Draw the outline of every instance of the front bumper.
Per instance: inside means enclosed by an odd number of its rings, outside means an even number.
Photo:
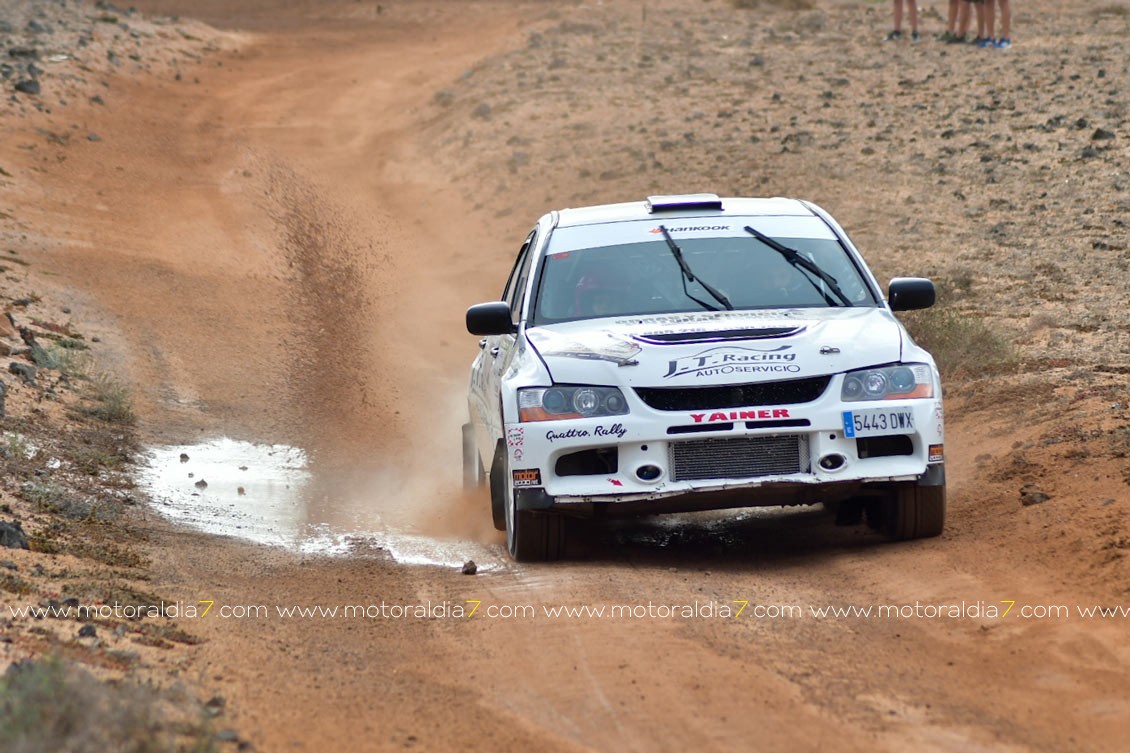
[[[659,501],[703,497],[700,508],[814,503],[830,496],[848,496],[868,484],[921,479],[930,467],[943,464],[944,423],[941,400],[932,398],[846,403],[826,398],[812,404],[686,412],[658,411],[636,405],[630,415],[603,418],[507,424],[506,433],[514,484],[534,506],[563,506],[596,503],[630,503],[633,508],[661,512],[665,506]],[[682,503],[680,509],[694,509],[696,505]]]

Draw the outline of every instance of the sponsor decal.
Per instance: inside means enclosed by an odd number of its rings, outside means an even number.
[[[513,451],[512,456],[515,461],[521,461],[524,456],[524,451],[520,448],[515,448]]]
[[[512,483],[515,488],[522,487],[537,487],[542,485],[540,474],[540,469],[534,468],[535,469],[512,470]]]
[[[513,427],[507,430],[507,445],[510,447],[520,447],[524,446],[524,427]]]
[[[667,227],[668,233],[673,235],[682,232],[717,232],[728,231],[732,228],[726,225],[698,225],[700,226]],[[648,231],[651,234],[661,234],[662,230],[658,226]]]
[[[693,312],[677,314],[653,315],[644,315],[617,319],[615,324],[634,326],[642,324],[661,326],[666,325],[693,325],[702,323],[711,327],[717,327],[719,322],[736,322],[768,320],[777,321],[799,318],[810,315],[797,310],[768,310],[750,311]],[[686,331],[698,331],[691,328]],[[661,332],[650,334],[663,334]]]
[[[527,336],[542,356],[555,356],[594,360],[612,361],[624,365],[642,350],[640,345],[610,331],[587,332],[575,336],[540,332],[529,332]]]
[[[931,444],[928,449],[928,462],[933,463],[939,463],[944,461],[944,446],[941,444]]]
[[[728,422],[743,420],[778,419],[790,419],[789,409],[775,408],[772,409],[751,409],[735,411],[694,414],[689,414],[695,423]]]
[[[622,487],[622,481],[618,479],[613,478],[609,478],[608,480],[613,486]]]
[[[800,367],[794,363],[796,354],[788,344],[771,348],[760,348],[725,346],[718,346],[688,357],[673,360],[669,362],[669,369],[663,378],[670,378],[692,375],[700,377],[740,373],[800,372]]]
[[[595,437],[613,437],[617,439],[621,439],[626,435],[627,431],[622,424],[616,423],[607,427],[599,425],[590,430],[574,428],[559,432],[552,431],[548,431],[546,435],[546,439],[551,442],[568,439]]]

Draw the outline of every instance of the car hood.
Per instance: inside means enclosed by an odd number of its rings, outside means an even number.
[[[901,360],[903,330],[893,315],[886,309],[857,307],[837,309],[793,309],[675,314],[588,320],[528,328],[525,336],[543,360],[555,383],[595,384],[658,387],[707,383],[730,384],[776,381],[837,373]]]

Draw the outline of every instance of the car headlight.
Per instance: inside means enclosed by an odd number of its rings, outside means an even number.
[[[628,406],[622,392],[617,387],[608,387],[577,385],[554,385],[548,388],[522,388],[518,390],[519,420],[525,422],[571,419],[621,415],[628,414]]]
[[[914,398],[929,398],[934,396],[934,381],[931,368],[926,364],[911,363],[884,367],[859,370],[845,374],[841,392],[841,400],[846,402]]]

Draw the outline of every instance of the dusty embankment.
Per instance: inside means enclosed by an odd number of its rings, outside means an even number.
[[[341,532],[359,531],[344,558],[299,555],[147,521],[132,528],[150,562],[102,574],[184,605],[212,605],[208,616],[144,619],[87,652],[69,621],[7,622],[9,657],[59,646],[79,658],[130,649],[133,672],[187,681],[199,701],[222,698],[221,724],[258,749],[731,750],[757,743],[770,750],[1117,750],[1128,716],[1126,620],[1079,616],[1079,607],[1125,604],[1130,583],[1127,567],[1125,242],[1127,61],[1119,54],[1128,16],[1119,4],[1069,9],[1038,2],[1017,13],[1017,46],[1005,55],[935,43],[880,45],[887,7],[840,2],[742,12],[718,1],[583,4],[418,2],[185,4],[153,0],[142,11],[200,13],[226,48],[185,74],[113,76],[106,104],[50,113],[101,137],[54,142],[38,120],[12,121],[3,143],[5,240],[69,301],[76,328],[100,339],[98,353],[133,383],[140,438],[181,442],[219,434],[309,448],[318,485],[303,513]],[[934,274],[944,292],[941,319],[914,322],[935,344],[949,375],[950,524],[943,538],[893,547],[811,512],[623,522],[602,534],[590,561],[520,568],[502,558],[483,503],[455,493],[460,389],[475,341],[460,332],[463,307],[495,296],[528,225],[548,206],[599,202],[671,190],[799,194],[829,207],[883,274]],[[374,519],[402,509],[417,532],[444,532],[491,565],[473,579],[445,568],[399,566],[364,532]],[[13,554],[33,602],[75,579],[76,561],[37,551]],[[145,633],[192,638],[201,644],[134,648]],[[895,615],[824,612],[895,605]],[[37,511],[29,530],[51,520]]]

